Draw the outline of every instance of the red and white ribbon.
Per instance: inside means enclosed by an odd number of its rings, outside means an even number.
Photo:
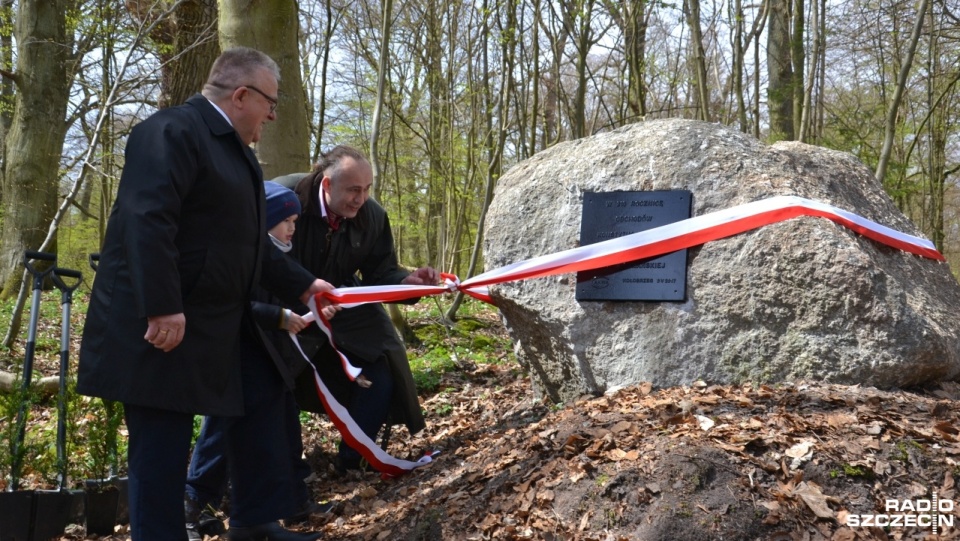
[[[386,477],[393,477],[402,475],[416,468],[424,466],[432,462],[433,454],[425,455],[417,461],[409,461],[396,458],[389,454],[378,446],[363,431],[352,418],[346,408],[335,399],[314,368],[314,380],[318,394],[329,417],[340,433],[345,443],[360,453],[372,467]]]
[[[323,296],[332,302],[344,305],[371,302],[392,302],[458,290],[478,298],[490,299],[486,286],[512,281],[597,269],[658,256],[738,234],[764,226],[802,216],[824,217],[875,241],[914,254],[939,261],[946,260],[929,240],[900,232],[839,208],[816,201],[794,196],[778,196],[702,215],[618,238],[529,259],[491,270],[461,282],[454,277],[445,280],[446,286],[374,286],[339,289]]]
[[[343,288],[326,294],[318,294],[310,303],[321,327],[334,344],[329,325],[315,307],[320,298],[345,307],[372,302],[394,302],[459,290],[478,299],[492,302],[487,286],[506,282],[596,269],[658,256],[738,234],[764,226],[802,216],[826,218],[874,241],[917,255],[939,261],[946,260],[930,241],[900,232],[828,204],[795,196],[777,196],[702,215],[622,237],[525,260],[483,273],[462,282],[454,276],[443,274],[444,286],[420,286],[404,285]],[[359,429],[342,406],[335,401],[314,370],[318,392],[331,418],[348,444],[359,452],[378,470],[388,475],[397,475],[429,463],[429,457],[417,462],[404,461],[393,458],[378,447]],[[353,380],[360,372],[338,351],[348,377]]]
[[[302,316],[309,326],[310,322],[318,321],[318,326],[322,332],[326,335],[330,344],[338,356],[345,374],[346,374],[350,381],[354,381],[360,374],[361,370],[352,364],[347,357],[336,346],[333,337],[331,325],[321,312],[317,307],[317,300],[315,297],[308,300],[308,306],[311,312]],[[311,359],[305,354],[300,345],[295,333],[290,332],[289,334],[296,348],[305,359],[312,364]]]

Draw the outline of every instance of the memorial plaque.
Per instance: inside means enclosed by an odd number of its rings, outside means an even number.
[[[581,245],[587,245],[647,230],[689,218],[691,210],[691,192],[686,190],[658,191],[584,192],[580,238]],[[576,299],[600,301],[613,300],[644,301],[684,301],[685,296],[687,249],[656,257],[635,261],[619,265],[577,273]]]

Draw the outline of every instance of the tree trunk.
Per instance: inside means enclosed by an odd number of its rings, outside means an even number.
[[[30,387],[42,398],[48,398],[57,394],[59,390],[59,375],[53,376],[42,377],[31,382]],[[13,393],[21,388],[21,384],[17,381],[18,376],[12,373],[0,371],[0,394],[9,394]]]
[[[541,148],[546,148],[552,146],[562,139],[562,127],[560,109],[560,98],[562,90],[562,71],[564,51],[570,36],[566,25],[561,25],[559,32],[555,34],[550,32],[544,20],[540,22],[547,35],[550,45],[552,56],[549,71],[543,75],[543,83],[545,91],[543,106],[543,113],[544,121]]]
[[[201,90],[213,62],[220,53],[217,30],[218,16],[217,0],[179,0],[174,4],[162,4],[152,0],[126,0],[125,5],[131,17],[140,24],[151,28],[149,37],[153,45],[153,51],[161,61],[160,94],[157,107],[162,108],[182,104],[191,96]]]
[[[323,34],[323,42],[321,46],[321,58],[319,72],[320,80],[315,103],[317,123],[316,127],[314,145],[311,155],[311,162],[319,162],[322,149],[322,144],[325,124],[326,94],[328,72],[330,56],[331,42],[336,26],[333,7],[330,0],[324,2],[326,17],[326,24]]]
[[[446,94],[443,74],[444,54],[442,19],[439,12],[441,3],[434,0],[429,0],[426,4],[426,11],[423,30],[425,34],[424,56],[425,62],[426,87],[428,92],[428,127],[426,145],[428,165],[428,181],[426,203],[427,209],[426,222],[423,226],[425,231],[426,261],[438,262],[442,256],[444,191],[443,150],[446,139]]]
[[[695,96],[697,103],[697,118],[707,122],[711,121],[709,111],[709,95],[707,79],[706,65],[701,28],[700,5],[699,0],[684,0],[684,10],[691,33],[690,44],[696,91]]]
[[[512,100],[514,91],[512,78],[507,77],[500,87],[495,104],[492,98],[493,93],[488,78],[483,81],[484,104],[486,104],[484,122],[487,133],[484,141],[487,157],[484,197],[467,272],[467,276],[474,276],[480,263],[483,239],[483,231],[487,212],[491,203],[496,182],[502,173],[502,164],[503,152],[507,137],[508,121],[507,111]],[[501,48],[499,72],[504,73],[511,73],[515,70],[517,39],[516,33],[500,37]],[[504,7],[507,12],[507,21],[500,27],[509,28],[516,28],[516,12],[517,6],[515,0],[507,0]],[[444,315],[448,321],[454,321],[458,310],[463,300],[463,293],[458,291],[452,304]],[[490,69],[486,55],[484,55],[482,68],[484,73],[488,73]],[[484,25],[484,34],[488,33],[486,19]],[[498,123],[494,130],[494,119]],[[487,47],[488,38],[483,40]]]
[[[769,4],[767,47],[768,91],[768,106],[770,121],[770,129],[769,138],[771,142],[792,139],[794,134],[793,113],[793,68],[791,62],[791,36],[789,28],[790,14],[790,0],[771,0]]]
[[[822,30],[825,30],[825,26],[820,24],[821,16],[819,10],[821,0],[812,0],[811,5],[811,23],[815,34],[812,41],[813,50],[809,57],[810,61],[808,78],[803,93],[803,105],[800,117],[800,126],[797,139],[802,142],[809,142],[811,138],[816,136],[811,133],[813,117],[813,98],[816,86],[816,77],[819,72],[817,67],[821,57],[821,48],[825,42]]]
[[[540,105],[541,73],[540,68],[540,19],[541,15],[540,8],[540,0],[533,0],[534,20],[531,28],[533,35],[531,40],[533,48],[532,54],[533,62],[533,69],[531,77],[532,82],[531,89],[532,93],[529,119],[530,124],[528,145],[529,151],[528,157],[538,153],[538,140],[537,135],[540,128],[538,124]]]
[[[59,179],[59,167],[66,129],[65,121],[70,82],[67,63],[71,49],[66,30],[66,14],[70,0],[21,0],[15,30],[18,51],[16,71],[13,75],[17,88],[13,118],[5,146],[3,235],[0,244],[0,270],[3,287],[0,296],[6,299],[18,293],[23,277],[22,256],[25,249],[39,250],[47,231],[47,227],[57,210]],[[46,251],[54,251],[56,246],[46,246]]]
[[[564,16],[569,18],[569,25],[570,29],[577,27],[575,42],[577,50],[576,68],[577,80],[573,110],[571,113],[572,139],[577,139],[585,137],[590,134],[586,122],[586,109],[587,79],[589,52],[593,44],[591,24],[594,0],[575,0]]]
[[[883,145],[879,158],[875,176],[878,181],[883,183],[892,150],[900,104],[906,87],[908,77],[912,67],[915,54],[923,26],[929,0],[921,0],[917,12],[917,18],[906,53],[906,57],[902,65],[893,97],[888,108],[884,127],[885,131]]]
[[[173,36],[173,44],[174,60],[163,69],[163,85],[161,91],[160,107],[182,104],[191,96],[201,90],[212,65],[221,52],[217,34],[218,10],[216,0],[187,0],[180,4],[175,11],[176,30]]]
[[[622,3],[620,19],[624,34],[625,61],[627,68],[627,98],[628,106],[635,120],[641,120],[647,115],[646,102],[646,87],[644,79],[646,72],[645,66],[647,31],[646,12],[647,0],[631,0]],[[609,1],[609,6],[614,9],[618,2]]]
[[[801,121],[803,114],[805,56],[804,43],[804,25],[805,17],[803,0],[792,0],[792,10],[793,18],[791,45],[792,80],[791,86],[792,115],[794,130],[790,135],[790,140],[800,140]]]
[[[11,79],[4,77],[0,80],[0,202],[2,202],[3,176],[5,160],[5,142],[11,126],[14,101],[14,84]],[[13,9],[13,0],[0,0],[0,68],[5,72],[13,72],[14,68],[13,61],[13,55],[14,45],[11,30],[14,24]]]
[[[734,15],[733,60],[732,71],[733,85],[733,91],[737,101],[737,106],[739,126],[740,131],[748,134],[747,107],[744,95],[743,81],[745,61],[744,24],[743,15],[744,13],[742,0],[734,0]]]
[[[268,179],[292,172],[310,170],[309,140],[310,134],[306,108],[306,100],[302,82],[298,41],[299,17],[296,0],[265,0],[254,2],[247,0],[221,0],[219,26],[221,48],[225,50],[234,46],[246,46],[260,50],[275,60],[279,66],[281,75],[279,101],[276,113],[278,120],[264,125],[262,139],[257,145],[257,154],[264,172],[264,178]]]
[[[380,163],[379,150],[380,128],[383,103],[385,98],[384,94],[388,79],[388,66],[390,35],[393,5],[393,0],[385,0],[383,7],[381,35],[380,54],[378,69],[378,78],[377,95],[372,122],[370,146],[370,160],[373,171],[373,180],[376,186],[380,184]],[[398,333],[405,344],[415,343],[417,339],[412,329],[400,310],[395,304],[386,304],[388,314]]]

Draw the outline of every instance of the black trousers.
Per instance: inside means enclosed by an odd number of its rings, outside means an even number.
[[[227,460],[226,426],[222,419],[207,417],[204,421],[200,434],[194,446],[187,477],[186,495],[197,502],[201,508],[209,504],[218,509],[229,486],[229,470]],[[310,467],[302,457],[303,451],[299,410],[291,391],[286,393],[284,420],[287,426],[286,433],[288,450],[291,454],[289,459],[293,465],[294,475],[292,481],[295,487],[294,498],[304,506],[309,504],[310,493],[304,481],[312,472]]]
[[[124,404],[125,418],[128,430],[128,478],[130,531],[133,541],[186,541],[183,495],[193,422],[192,414]]]
[[[303,501],[297,496],[303,492],[297,490],[295,473],[291,457],[295,451],[290,448],[287,417],[290,394],[276,367],[257,342],[245,335],[241,340],[241,364],[245,414],[240,417],[209,417],[207,430],[219,430],[225,434],[227,459],[231,485],[230,525],[235,526],[252,526],[275,521],[296,514]]]

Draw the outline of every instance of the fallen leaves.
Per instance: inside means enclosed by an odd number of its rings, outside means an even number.
[[[422,539],[561,539],[592,540],[644,538],[639,533],[690,525],[729,539],[856,540],[923,538],[918,528],[887,532],[866,528],[852,529],[844,524],[850,513],[874,513],[886,498],[911,498],[938,489],[950,498],[956,491],[951,470],[959,465],[960,407],[953,397],[889,392],[857,386],[801,383],[770,386],[696,384],[655,391],[648,383],[554,409],[531,398],[522,381],[494,377],[496,369],[485,368],[484,376],[502,387],[484,400],[482,386],[470,384],[467,396],[446,399],[472,407],[446,417],[415,438],[395,439],[394,449],[444,448],[436,464],[385,484],[358,486],[341,494],[366,505],[350,506],[351,520],[327,522],[323,528],[327,539],[347,539],[376,525],[400,539],[430,526],[438,534]],[[408,511],[403,523],[390,520],[401,508]],[[443,520],[433,517],[427,509],[442,509]],[[322,479],[315,488],[324,491]]]

